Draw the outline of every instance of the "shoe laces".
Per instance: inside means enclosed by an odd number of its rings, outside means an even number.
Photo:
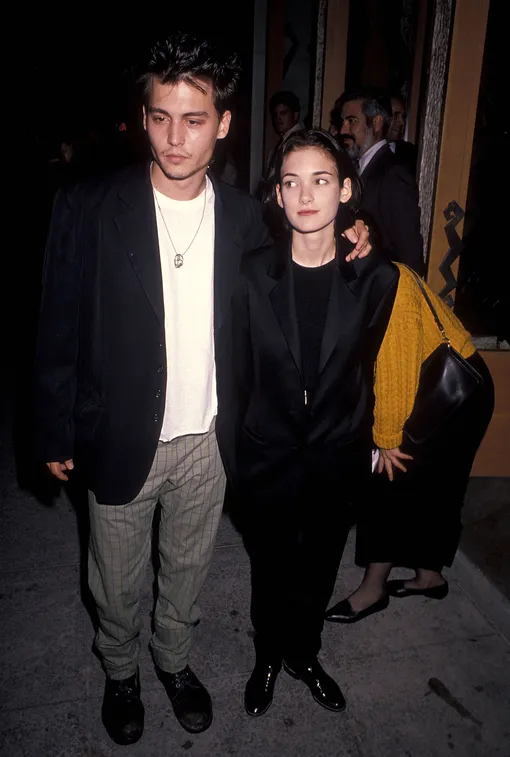
[[[172,675],[172,683],[174,688],[178,690],[191,686],[196,686],[191,676],[191,672],[188,667]]]
[[[116,687],[115,696],[124,699],[128,702],[138,697],[137,686],[135,681],[129,679],[128,681],[123,681],[119,683],[118,687]]]

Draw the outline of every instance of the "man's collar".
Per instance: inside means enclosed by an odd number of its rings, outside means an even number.
[[[286,138],[291,134],[298,131],[304,130],[304,125],[301,121],[297,121],[284,135],[281,135],[285,138]]]
[[[383,147],[387,144],[387,140],[383,139],[375,144],[364,153],[361,157],[359,161],[359,173],[362,174],[365,169],[376,153]]]

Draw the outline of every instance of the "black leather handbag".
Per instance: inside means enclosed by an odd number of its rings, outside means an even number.
[[[408,268],[414,276],[441,332],[443,342],[423,363],[413,409],[404,426],[404,434],[413,444],[422,444],[432,437],[471,396],[483,382],[481,375],[452,347],[434,307],[418,275]]]

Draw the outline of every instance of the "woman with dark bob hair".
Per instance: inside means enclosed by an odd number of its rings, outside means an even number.
[[[318,662],[324,616],[334,585],[349,525],[348,504],[359,495],[371,473],[374,362],[388,323],[398,282],[398,269],[373,254],[363,259],[350,260],[351,245],[344,236],[362,196],[355,165],[328,133],[315,130],[294,133],[281,144],[268,197],[273,209],[279,211],[286,228],[281,243],[246,259],[232,304],[231,384],[222,394],[233,399],[224,416],[228,416],[230,444],[224,451],[224,462],[235,497],[238,520],[251,561],[252,581],[251,615],[255,633],[256,664],[245,690],[245,708],[250,715],[263,715],[272,701],[275,680],[283,664],[287,673],[307,684],[316,702],[333,711],[342,711],[346,703],[339,687]]]

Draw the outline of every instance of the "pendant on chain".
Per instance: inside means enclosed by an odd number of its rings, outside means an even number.
[[[183,255],[181,254],[176,254],[174,258],[174,265],[177,269],[178,268],[182,267],[184,260]]]

